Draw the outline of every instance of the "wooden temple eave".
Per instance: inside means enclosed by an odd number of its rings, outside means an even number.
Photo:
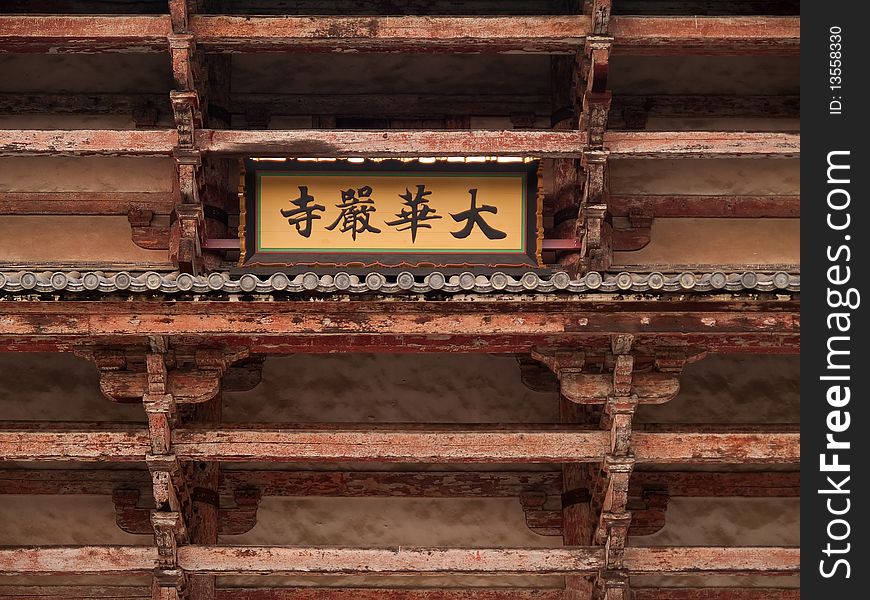
[[[591,20],[588,15],[487,17],[407,16],[396,17],[384,16],[349,17],[345,16],[255,16],[191,15],[189,23],[191,32],[209,52],[307,51],[402,52],[480,52],[573,53],[591,31]],[[752,17],[681,17],[615,16],[612,28],[616,52],[636,54],[795,54],[799,47],[799,17],[784,16]],[[169,16],[79,16],[2,15],[0,19],[0,52],[154,52],[165,51],[165,41],[172,28]]]

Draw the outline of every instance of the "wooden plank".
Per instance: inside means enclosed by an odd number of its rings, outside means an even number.
[[[369,574],[430,574],[593,573],[603,565],[604,548],[582,547],[535,549],[452,549],[430,548],[366,549],[349,548],[225,546],[221,547],[188,546],[179,548],[179,564],[188,571],[227,574],[266,573]],[[632,547],[625,550],[626,568],[633,574],[663,573],[782,574],[799,573],[799,548],[768,548],[664,547],[644,548]]]
[[[661,117],[754,117],[777,118],[800,118],[800,97],[796,95],[640,95],[617,94],[613,96],[611,108],[611,126],[617,129],[624,128],[613,123],[624,124],[623,111],[638,111],[650,116]]]
[[[421,589],[375,588],[227,588],[215,590],[215,600],[563,600],[564,591],[560,589],[536,589],[516,588],[494,589],[469,588]],[[800,600],[800,589],[794,588],[726,588],[633,587],[635,600]],[[30,598],[42,600],[119,600],[151,598],[150,588],[130,586],[70,586],[1,586],[0,593],[5,598]]]
[[[552,109],[549,96],[528,94],[439,94],[434,92],[398,94],[330,94],[232,93],[229,111],[240,116],[266,110],[272,115],[298,116],[303,115],[362,116],[376,114],[386,116],[425,117],[444,115],[506,116],[519,112],[550,116]],[[736,117],[799,118],[801,101],[797,95],[636,95],[616,94],[612,99],[610,124],[613,129],[626,129],[623,111],[633,111],[656,117]],[[172,111],[167,95],[149,94],[30,94],[0,93],[0,114],[44,113],[63,114],[131,114],[149,105],[165,115]]]
[[[249,348],[252,353],[401,352],[438,351],[467,352],[529,352],[532,347],[586,346],[607,343],[607,336],[614,333],[635,333],[640,345],[694,345],[715,352],[795,352],[799,347],[800,319],[796,302],[716,302],[700,300],[694,303],[618,301],[619,311],[614,313],[614,301],[609,297],[574,301],[510,302],[481,300],[473,302],[391,302],[289,301],[276,304],[257,302],[178,303],[174,302],[34,302],[0,303],[0,348],[12,351],[68,351],[82,343],[104,345],[126,343],[152,335],[171,335],[179,343],[201,344],[206,338],[210,343]]]
[[[625,547],[625,563],[631,573],[637,575],[656,575],[668,573],[695,574],[745,574],[786,575],[800,573],[800,549],[795,547],[687,547],[683,548],[663,547]]]
[[[610,20],[610,32],[614,38],[614,54],[720,54],[751,55],[763,53],[778,54],[797,54],[800,43],[800,18],[796,16],[750,16],[704,17],[693,16],[679,17],[612,16]]]
[[[602,460],[609,447],[609,434],[605,431],[584,431],[556,426],[534,426],[520,425],[510,428],[488,426],[372,425],[314,425],[307,426],[242,425],[212,429],[183,428],[174,430],[172,438],[174,453],[183,460],[306,462],[330,462],[343,461],[409,463],[535,463],[594,462]],[[0,460],[21,461],[141,461],[150,448],[147,432],[115,424],[96,428],[84,425],[40,422],[37,430],[35,424],[0,423]],[[775,463],[794,464],[799,460],[800,433],[740,431],[692,433],[691,428],[672,431],[635,433],[632,438],[638,463],[722,464],[747,462],[761,464]]]
[[[361,130],[217,130],[202,129],[196,131],[196,146],[207,152],[229,155],[324,157],[512,156],[563,157],[580,156],[585,148],[585,134],[577,131],[525,130],[488,131],[402,130],[365,131]],[[799,135],[787,133],[609,131],[605,136],[605,145],[613,157],[654,158],[687,158],[735,156],[763,156],[794,157],[799,155]],[[0,156],[27,155],[135,155],[140,156],[169,155],[177,140],[177,132],[172,130],[0,130]]]
[[[796,588],[740,588],[736,587],[716,588],[689,588],[669,587],[653,588],[633,587],[634,600],[800,600],[800,590]]]
[[[141,546],[28,546],[16,547],[2,546],[0,550],[0,574],[5,575],[25,574],[30,575],[76,574],[85,575],[144,574],[149,573],[157,564],[157,551],[155,547]]]
[[[585,133],[577,131],[528,130],[481,131],[439,131],[409,130],[373,131],[351,130],[271,130],[267,131],[233,130],[199,130],[197,134],[197,146],[208,152],[237,155],[333,157],[367,156],[372,157],[461,156],[509,156],[574,157],[581,155],[585,147]],[[772,156],[791,157],[799,155],[799,135],[780,133],[713,132],[611,132],[605,134],[605,146],[614,157],[651,158],[693,158],[719,156]]]
[[[516,588],[506,589],[458,588],[430,589],[339,588],[271,588],[249,589],[239,588],[237,589],[217,589],[215,596],[216,600],[563,600],[564,590],[556,589],[534,589]]]
[[[571,460],[582,462],[601,460],[608,442],[607,432],[582,432],[518,427],[509,431],[487,428],[438,427],[425,430],[404,429],[388,430],[368,430],[358,427],[338,428],[326,426],[322,429],[290,429],[284,428],[245,430],[231,428],[202,431],[187,429],[174,431],[173,446],[180,456],[194,460],[212,459],[229,462],[242,462],[251,460],[286,462],[331,462],[340,461],[379,462],[470,463],[559,463]]]
[[[0,213],[4,214],[35,215],[39,214],[52,215],[127,215],[131,209],[142,209],[149,210],[157,214],[170,214],[175,203],[169,192],[106,192],[84,191],[54,192],[14,192],[0,192]]]
[[[95,93],[91,94],[23,93],[0,93],[0,114],[42,114],[121,114],[132,115],[137,111],[151,107],[168,115],[171,110],[170,102],[167,94],[111,94]]]
[[[795,133],[748,132],[708,132],[686,131],[671,132],[625,131],[610,131],[605,134],[605,146],[610,152],[611,158],[697,158],[738,156],[753,157],[775,157],[786,158],[800,156],[800,135]]]
[[[47,428],[44,422],[30,424],[30,428],[9,429],[9,424],[0,422],[0,460],[23,461],[58,461],[69,460],[90,462],[95,461],[127,462],[134,461],[143,461],[146,453],[150,451],[150,444],[147,431],[143,429],[135,430],[119,430],[117,425],[113,425],[111,429],[70,429],[64,430],[60,427]]]
[[[723,433],[687,433],[678,434],[656,433],[633,433],[632,438],[632,446],[639,464],[652,462],[661,463],[699,464],[710,463],[798,463],[800,456],[800,433],[790,433],[740,434],[735,432]]]
[[[167,48],[167,37],[171,29],[168,15],[81,16],[73,15],[0,15],[0,52],[98,52],[113,51],[136,52],[165,52]]]
[[[289,51],[422,52],[482,52],[572,53],[583,41],[590,28],[590,19],[586,15],[477,17],[423,16],[320,16],[316,17],[199,15],[191,18],[190,27],[198,42],[211,52]],[[639,54],[725,53],[730,54],[795,53],[799,47],[799,17],[675,17],[615,16],[610,21],[616,52]],[[166,38],[172,29],[167,15],[79,16],[2,15],[0,19],[0,52],[100,52],[111,51],[144,52],[166,51]]]
[[[269,573],[364,574],[485,574],[489,575],[523,573],[545,574],[596,570],[602,563],[603,549],[591,548],[516,549],[512,548],[496,549],[392,548],[388,549],[368,548],[288,547],[225,546],[219,547],[188,546],[179,548],[179,566],[190,572],[205,572],[221,574]]]
[[[74,156],[106,155],[113,156],[170,156],[173,147],[177,144],[177,130],[22,130],[6,129],[0,131],[0,156],[25,156],[29,155]]]
[[[150,587],[138,586],[92,585],[0,585],[0,598],[17,598],[39,600],[143,600],[152,598]]]
[[[668,218],[800,218],[800,195],[656,195],[634,194],[611,194],[607,206],[613,216],[624,217],[636,213]]]
[[[353,52],[512,52],[535,53],[569,52],[582,43],[590,26],[589,17],[583,15],[486,17],[414,16],[335,16],[304,17],[292,16],[255,16],[199,15],[191,17],[191,29],[200,45],[212,52],[292,51]]]
[[[267,110],[271,115],[365,116],[370,115],[415,117],[423,117],[439,115],[473,116],[508,116],[512,113],[532,113],[549,117],[551,111],[549,96],[541,95],[503,94],[439,94],[435,93],[401,94],[290,94],[234,93],[231,98],[232,112],[238,114],[254,113]]]
[[[679,471],[666,472],[656,471],[641,471],[635,470],[630,481],[630,494],[639,495],[645,489],[663,489],[672,497],[800,497],[800,473],[775,471],[765,472],[725,472]]]
[[[189,573],[236,574],[304,573],[309,574],[523,574],[595,573],[603,564],[604,549],[599,547],[575,547],[536,549],[518,548],[369,548],[255,546],[183,546],[178,548],[178,565]],[[774,547],[630,547],[625,549],[625,562],[631,574],[794,574],[799,572],[800,548]],[[148,572],[156,563],[156,548],[139,546],[58,546],[52,547],[0,547],[0,572],[6,575],[95,574],[128,574]]]
[[[562,476],[558,471],[428,471],[418,472],[384,471],[250,470],[229,471],[224,470],[221,474],[220,494],[230,497],[236,489],[256,489],[266,496],[397,497],[518,497],[521,493],[532,490],[551,495],[560,495]],[[671,497],[798,497],[800,493],[800,474],[796,472],[768,471],[754,472],[679,471],[635,471],[631,479],[630,494],[639,497],[645,490],[662,489]],[[147,470],[65,469],[2,469],[0,473],[0,494],[50,495],[77,494],[111,495],[115,489],[132,489],[149,490],[152,483]]]
[[[376,131],[354,130],[198,130],[197,135],[197,146],[206,152],[234,155],[322,157],[348,157],[357,156],[380,157],[456,156],[537,156],[546,157],[580,155],[586,139],[580,132],[517,130],[494,131],[482,130],[390,130]]]

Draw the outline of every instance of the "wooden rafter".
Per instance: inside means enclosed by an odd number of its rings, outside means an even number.
[[[291,471],[271,470],[222,470],[220,493],[228,497],[240,489],[256,489],[264,496],[413,497],[518,497],[523,491],[534,490],[554,495],[561,493],[561,473],[554,471],[445,471],[404,472],[398,471]],[[631,479],[630,494],[639,495],[646,489],[662,489],[672,497],[799,497],[800,476],[798,472],[780,471],[743,472],[705,471],[635,471]],[[98,469],[0,469],[0,494],[50,495],[83,494],[111,495],[115,489],[138,489],[144,491],[151,486],[147,471],[142,470]]]
[[[266,111],[273,115],[357,115],[370,114],[423,117],[441,115],[508,116],[512,113],[529,113],[548,117],[553,110],[547,95],[501,94],[441,94],[435,93],[401,94],[322,94],[260,93],[240,92],[231,94],[230,113],[240,115]],[[655,94],[635,95],[615,94],[611,102],[610,125],[612,129],[641,129],[648,116],[674,118],[712,117],[717,118],[737,117],[798,118],[800,113],[799,97],[792,95],[661,95]],[[132,114],[149,109],[163,115],[172,113],[169,99],[163,94],[20,94],[0,92],[0,114],[44,113],[61,114]]]
[[[512,428],[437,426],[344,427],[319,425],[303,428],[225,426],[220,429],[178,428],[172,434],[173,453],[181,460],[308,462],[330,461],[456,463],[536,463],[601,462],[610,447],[610,434],[605,431],[579,431],[575,429],[517,426]],[[786,432],[762,433],[757,431],[697,432],[690,430],[634,433],[632,441],[638,464],[727,464],[731,463],[792,464],[799,460],[799,434]],[[151,446],[147,431],[117,425],[100,427],[44,423],[41,429],[3,424],[0,430],[0,460],[59,461],[63,460],[125,462],[142,461]]]
[[[383,132],[354,130],[272,130],[266,131],[201,129],[196,132],[196,145],[203,152],[227,155],[326,157],[515,156],[562,157],[581,156],[586,147],[586,136],[578,132],[537,130],[471,131],[392,130]],[[738,156],[759,157],[794,157],[799,155],[799,135],[790,133],[609,131],[605,135],[603,143],[612,156],[622,158],[693,158]],[[169,156],[179,140],[175,130],[124,131],[116,130],[1,130],[0,135],[0,156],[45,155],[102,155]]]
[[[564,600],[565,592],[561,589],[537,589],[515,588],[493,589],[469,588],[424,589],[370,588],[219,588],[215,590],[215,600]],[[703,588],[633,587],[636,600],[800,600],[800,589],[793,588]],[[151,597],[150,589],[132,586],[2,586],[4,597],[36,600],[143,600]]]
[[[604,550],[597,547],[579,547],[538,549],[520,548],[403,548],[374,549],[315,547],[248,546],[184,546],[178,548],[178,565],[186,571],[205,574],[255,574],[278,573],[336,574],[533,574],[595,573],[603,564]],[[751,574],[784,575],[799,572],[800,554],[799,548],[775,547],[630,547],[625,549],[625,562],[629,572],[639,574]],[[132,574],[149,572],[156,565],[157,553],[154,547],[132,546],[70,546],[66,547],[0,547],[0,571],[6,574]]]
[[[433,589],[323,588],[304,587],[300,588],[227,588],[215,590],[215,600],[565,600],[565,591],[560,589],[539,589],[509,588],[501,589],[461,588]],[[634,587],[635,600],[800,600],[800,589],[793,588],[674,588]],[[151,598],[150,589],[131,586],[5,586],[0,589],[7,598],[26,598],[32,600],[140,600]]]
[[[190,17],[190,30],[210,52],[292,51],[297,50],[346,51],[497,52],[572,53],[591,31],[591,19],[585,15],[485,17],[345,16],[292,17],[196,15]],[[799,17],[638,17],[614,16],[612,29],[616,51],[629,54],[718,54],[796,53],[799,45]],[[161,52],[172,25],[168,16],[51,16],[17,15],[0,17],[0,51],[11,52],[115,51],[138,52]]]

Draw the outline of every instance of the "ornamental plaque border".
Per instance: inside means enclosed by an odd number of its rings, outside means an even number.
[[[239,227],[240,250],[239,267],[248,268],[308,267],[313,268],[362,268],[379,267],[388,269],[399,268],[474,268],[478,269],[515,268],[540,268],[545,266],[541,254],[543,235],[543,186],[540,160],[535,159],[522,162],[456,162],[440,160],[433,162],[386,160],[355,162],[338,159],[334,161],[302,161],[291,159],[281,161],[245,159],[239,189],[240,212]],[[363,252],[279,252],[247,251],[257,248],[257,174],[264,172],[308,172],[317,171],[341,173],[362,170],[373,172],[416,172],[470,174],[477,173],[521,173],[526,176],[525,252],[505,253],[489,253]]]

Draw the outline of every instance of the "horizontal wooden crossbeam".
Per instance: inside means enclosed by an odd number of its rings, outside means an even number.
[[[474,131],[450,130],[392,130],[374,131],[352,130],[203,130],[196,131],[197,145],[203,152],[239,156],[337,157],[525,156],[546,157],[578,157],[586,150],[585,134],[579,131],[532,130]],[[605,133],[604,142],[612,157],[661,158],[694,158],[740,156],[759,157],[794,157],[800,154],[800,135],[791,133],[610,131]],[[177,142],[177,132],[173,130],[13,130],[0,130],[0,156],[34,155],[73,156],[107,155],[112,156],[169,156]]]
[[[635,214],[644,214],[656,217],[716,218],[800,218],[800,195],[680,195],[612,194],[608,201],[608,209],[613,216],[626,217]]]
[[[513,113],[528,113],[549,117],[553,109],[549,95],[517,94],[448,94],[426,93],[390,94],[340,94],[232,93],[228,109],[234,115],[259,114],[290,116],[312,115],[353,116],[429,117],[439,115],[507,116]],[[615,94],[611,102],[611,125],[616,129],[626,128],[626,116],[640,114],[658,117],[736,117],[798,118],[800,113],[799,95],[635,95]],[[167,114],[171,113],[170,99],[164,94],[28,94],[0,93],[0,114],[44,113],[63,114],[131,114],[147,109]]]
[[[207,52],[307,51],[404,52],[481,52],[572,53],[582,45],[591,28],[591,19],[588,15],[459,17],[445,16],[317,16],[239,16],[197,15],[190,18],[190,32]],[[614,37],[614,52],[634,54],[718,54],[795,53],[799,47],[799,17],[675,17],[615,16],[610,19],[610,31]],[[69,15],[57,16],[11,15],[0,17],[0,51],[7,52],[154,52],[167,51],[166,39],[172,30],[169,16],[97,16]]]
[[[86,345],[147,344],[148,335],[168,335],[179,343],[210,343],[248,348],[251,353],[400,352],[530,352],[532,347],[606,346],[613,333],[632,333],[637,337],[636,346],[698,346],[713,352],[791,353],[799,349],[800,319],[797,301],[708,301],[701,297],[691,304],[685,302],[618,300],[591,297],[582,301],[548,301],[399,302],[284,301],[279,306],[262,302],[211,302],[207,304],[148,301],[137,302],[85,301],[0,303],[0,350],[67,351]]]
[[[517,426],[510,428],[486,426],[431,426],[313,425],[306,427],[279,427],[269,426],[224,426],[218,429],[199,429],[181,428],[173,431],[172,447],[180,460],[307,462],[474,463],[564,463],[600,462],[609,450],[609,431],[579,431],[556,426]],[[799,461],[800,433],[784,432],[763,433],[758,431],[694,432],[689,428],[677,429],[663,432],[642,431],[633,434],[632,443],[638,464],[662,464],[795,463]],[[32,424],[0,424],[0,460],[25,461],[101,461],[120,462],[143,461],[150,450],[150,441],[146,430],[115,425],[102,427],[70,424],[41,423],[39,430]]]
[[[539,549],[517,548],[363,548],[252,546],[180,546],[178,550],[178,566],[190,573],[213,574],[505,574],[567,574],[596,573],[604,564],[604,549],[599,547],[572,547]],[[800,566],[799,548],[772,547],[627,547],[625,551],[625,565],[630,574],[754,574],[781,575],[798,573]],[[144,574],[156,566],[157,548],[138,546],[71,546],[67,547],[0,547],[0,572],[6,575],[97,574]]]
[[[221,473],[220,494],[230,497],[237,490],[255,489],[265,496],[408,497],[517,497],[530,490],[558,496],[562,491],[562,474],[558,471],[435,471],[413,472],[391,471],[242,470],[236,471],[223,469]],[[766,471],[756,472],[652,471],[635,471],[631,479],[630,494],[639,496],[646,490],[664,490],[671,497],[799,497],[800,477],[798,472]],[[91,494],[110,495],[117,489],[131,489],[149,490],[152,483],[147,470],[107,469],[0,469],[0,494],[51,495],[74,494]]]
[[[0,192],[0,213],[5,214],[36,215],[47,214],[60,215],[64,214],[77,215],[128,215],[131,210],[147,210],[159,214],[170,214],[175,204],[170,192],[112,192],[70,191],[68,192]]]
[[[270,588],[217,588],[214,592],[214,600],[564,600],[566,591],[559,589],[504,588],[498,589],[470,588],[427,588],[419,589],[397,588],[325,588],[312,587],[289,588],[274,587]],[[635,600],[800,600],[800,590],[796,588],[717,588],[635,587],[633,589]],[[4,598],[27,598],[34,600],[138,600],[152,599],[150,588],[131,586],[72,586],[1,586],[0,591]]]

